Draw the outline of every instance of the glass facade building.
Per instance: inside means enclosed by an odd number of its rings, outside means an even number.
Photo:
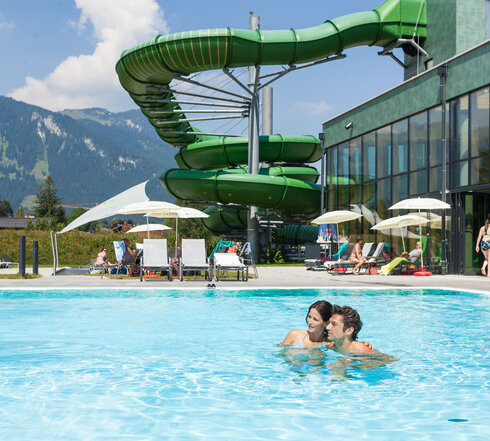
[[[362,235],[366,242],[389,242],[394,256],[402,251],[403,243],[401,235],[409,236],[407,248],[413,249],[419,233],[417,226],[400,231],[388,230],[388,234],[370,229],[377,221],[407,212],[390,212],[389,207],[399,201],[411,197],[433,197],[441,200],[442,184],[442,121],[443,115],[442,106],[438,105],[332,146],[326,149],[327,210],[348,209],[362,212],[363,218],[345,225],[344,233],[351,238]],[[474,273],[479,267],[478,257],[474,251],[475,233],[489,210],[490,182],[490,89],[488,85],[448,100],[446,107],[446,145],[447,151],[446,176],[447,200],[454,209],[444,215],[447,234],[449,271],[455,273]],[[426,254],[432,270],[440,270],[441,246],[442,212],[434,210],[433,214],[441,217],[422,229],[422,235],[428,235],[428,249]]]

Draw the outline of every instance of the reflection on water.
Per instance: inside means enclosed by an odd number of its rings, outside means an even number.
[[[327,355],[325,350],[321,348],[290,348],[286,347],[278,352],[277,356],[283,359],[285,363],[289,365],[290,370],[302,376],[314,373],[325,367],[327,363]]]
[[[287,347],[282,349],[277,353],[277,357],[283,359],[291,371],[296,373],[300,376],[304,376],[315,373],[320,371],[324,374],[329,375],[333,381],[344,381],[349,379],[358,378],[360,372],[373,371],[399,359],[386,354],[378,353],[370,355],[345,355],[333,352],[324,348],[289,348]]]

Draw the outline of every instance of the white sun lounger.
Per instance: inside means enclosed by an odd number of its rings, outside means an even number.
[[[220,280],[220,272],[223,273],[230,271],[237,271],[237,280],[240,280],[240,273],[243,281],[248,281],[248,266],[243,263],[237,255],[236,253],[216,253],[213,255],[214,261],[214,276],[217,282]]]
[[[182,282],[184,274],[190,271],[205,271],[207,280],[212,280],[210,264],[206,255],[205,243],[205,239],[182,239],[182,246],[181,251],[182,255],[179,261],[179,277]]]
[[[140,281],[142,281],[144,277],[143,275],[144,271],[167,271],[168,275],[168,280],[172,282],[172,267],[167,252],[167,239],[146,239],[145,237],[143,244],[143,251],[142,262],[140,266]],[[147,276],[144,280],[148,280]]]

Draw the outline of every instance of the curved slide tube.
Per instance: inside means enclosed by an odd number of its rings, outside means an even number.
[[[169,192],[180,198],[257,206],[274,209],[287,214],[300,214],[307,218],[318,215],[320,204],[320,187],[313,183],[282,175],[248,175],[227,171],[207,171],[225,167],[235,167],[248,161],[248,141],[246,137],[237,138],[200,135],[198,130],[185,121],[185,112],[176,101],[169,84],[175,78],[202,71],[258,65],[291,65],[315,61],[340,53],[349,48],[362,45],[385,47],[398,39],[416,36],[423,40],[426,36],[426,21],[425,0],[387,0],[375,10],[346,15],[311,28],[270,31],[239,30],[227,28],[184,32],[157,37],[130,50],[124,51],[116,67],[120,82],[148,118],[162,139],[181,148],[176,157],[180,170],[170,170],[160,178]],[[260,161],[279,163],[305,163],[317,161],[321,156],[319,140],[310,136],[289,136],[273,135],[260,138]]]

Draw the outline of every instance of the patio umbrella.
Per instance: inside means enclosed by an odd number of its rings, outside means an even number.
[[[403,200],[398,202],[389,208],[390,210],[411,209],[418,209],[419,213],[423,210],[428,210],[430,213],[430,210],[440,209],[442,210],[452,208],[449,204],[438,199],[432,198],[425,198],[417,197]],[[421,264],[423,268],[423,254],[421,257]],[[420,241],[422,236],[421,229],[421,223],[420,226]]]
[[[178,237],[178,218],[206,218],[210,216],[205,213],[196,209],[188,207],[174,206],[178,208],[155,208],[145,213],[145,216],[149,217],[166,218],[176,218],[176,229],[175,250],[174,248],[175,255],[177,255]]]
[[[360,218],[362,214],[347,210],[339,210],[337,211],[328,212],[323,214],[311,221],[311,223],[315,225],[330,224],[332,223],[337,224],[348,221]]]
[[[429,222],[426,218],[413,214],[408,214],[406,215],[393,217],[382,221],[370,228],[373,230],[381,230],[379,231],[395,228],[399,228],[402,239],[403,246],[403,250],[406,251],[403,236],[402,228],[410,226],[417,225],[427,224]]]
[[[311,223],[315,225],[330,224],[337,224],[348,221],[360,218],[363,214],[353,212],[348,210],[338,210],[336,211],[328,212],[323,214],[311,221]],[[338,233],[338,227],[337,229],[337,235]],[[340,254],[339,259],[340,261]]]
[[[135,202],[124,206],[116,212],[118,214],[123,214],[127,215],[134,214],[140,214],[144,215],[150,211],[155,210],[163,210],[178,209],[182,207],[165,201],[152,201],[148,200],[146,201]],[[147,218],[147,226],[148,224],[148,216]],[[148,231],[148,238],[149,236],[149,229]]]
[[[145,230],[148,234],[148,238],[150,237],[149,234],[150,231],[158,231],[171,230],[171,228],[165,225],[161,224],[151,224],[147,223],[147,224],[134,227],[126,232],[129,233],[134,233],[145,232]]]

